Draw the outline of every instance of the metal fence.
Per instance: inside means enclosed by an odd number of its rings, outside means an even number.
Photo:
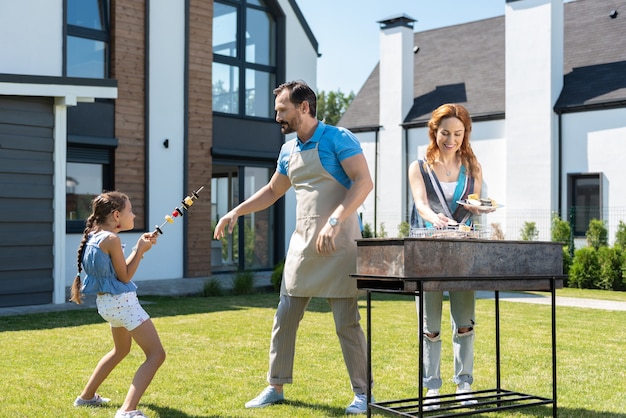
[[[485,229],[489,228],[493,234],[494,226],[501,230],[506,240],[520,240],[527,223],[534,222],[534,226],[537,233],[534,240],[545,241],[550,241],[553,216],[554,212],[549,209],[542,210],[534,209],[520,209],[504,208],[494,212],[482,215],[475,221]],[[590,219],[601,219],[607,229],[609,245],[613,245],[620,222],[626,223],[626,207],[593,208],[577,206],[569,209],[565,215],[561,214],[560,219],[568,221],[572,235],[571,239],[576,249],[588,245],[585,236]],[[382,224],[383,233],[388,237],[396,237],[401,235],[400,225],[395,214],[387,216],[379,211],[377,215],[377,223],[376,227],[369,225],[375,230],[376,236],[380,236]]]

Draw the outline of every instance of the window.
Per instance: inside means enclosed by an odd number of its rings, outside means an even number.
[[[66,232],[82,232],[85,226],[85,222],[91,213],[91,200],[104,190],[113,190],[112,167],[113,147],[94,148],[85,144],[69,144],[67,152],[66,181]]]
[[[114,190],[114,176],[113,172],[114,152],[118,145],[118,141],[114,134],[114,102],[110,100],[97,100],[92,103],[81,103],[68,109],[67,121],[68,125],[66,166],[66,229],[68,233],[83,232],[85,221],[91,213],[90,203],[93,198],[104,190]]]
[[[109,19],[110,13],[110,0],[67,0],[67,27],[65,73],[68,77],[102,78],[109,78],[109,53],[110,31]]]
[[[569,204],[569,212],[572,217],[573,229],[574,236],[585,236],[590,220],[595,219],[601,219],[601,174],[573,174],[568,176]]]
[[[265,2],[258,0],[224,0],[215,2],[213,25],[213,111],[241,116],[273,118],[273,98],[272,91],[276,83],[276,22]]]
[[[273,222],[275,208],[272,206],[267,209],[240,217],[231,234],[227,234],[221,241],[215,242],[212,251],[211,259],[213,271],[221,271],[267,269],[273,266],[274,245]],[[269,181],[273,169],[262,167],[226,165],[214,165],[212,180],[212,213],[214,217],[212,223],[213,227],[220,218],[235,206],[255,193]]]

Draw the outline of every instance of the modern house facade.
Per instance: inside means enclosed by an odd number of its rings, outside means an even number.
[[[267,211],[240,219],[236,235],[223,242],[212,240],[212,223],[227,210],[265,184],[274,171],[277,153],[284,140],[274,119],[272,88],[286,79],[305,79],[314,87],[316,82],[317,43],[294,0],[0,0],[0,207],[6,215],[0,221],[0,306],[10,306],[66,302],[66,290],[76,273],[76,253],[92,198],[103,190],[120,190],[130,196],[136,216],[135,230],[122,234],[122,241],[132,246],[140,234],[163,224],[163,234],[135,276],[134,281],[186,278],[206,278],[213,274],[237,270],[271,269],[284,255],[287,199]],[[184,216],[169,224],[163,220],[193,191],[203,186],[202,191]]]
[[[408,221],[412,204],[406,170],[411,161],[423,157],[429,140],[426,125],[432,111],[442,103],[453,102],[465,105],[473,117],[471,144],[483,168],[487,195],[503,205],[501,209],[482,217],[481,222],[487,226],[496,223],[503,229],[506,239],[518,239],[525,223],[534,222],[539,233],[538,239],[549,240],[551,216],[557,214],[574,225],[577,246],[584,244],[584,235],[590,219],[602,219],[607,226],[611,242],[620,220],[626,220],[626,168],[621,157],[626,151],[626,2],[602,0],[509,0],[503,2],[504,14],[499,17],[416,33],[417,21],[406,14],[380,20],[380,60],[338,124],[356,132],[364,147],[376,186],[362,208],[363,221],[378,231],[382,228],[391,236],[396,236],[400,222]]]

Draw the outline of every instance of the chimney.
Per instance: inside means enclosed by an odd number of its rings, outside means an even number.
[[[557,203],[557,177],[558,158],[556,147],[558,135],[558,119],[553,109],[563,87],[563,39],[564,35],[563,0],[507,0],[505,16],[505,48],[506,122],[505,126],[506,148],[506,203],[508,207],[528,213],[534,211],[555,210]],[[529,217],[524,221],[534,221]]]
[[[406,205],[405,183],[407,169],[404,159],[404,129],[400,126],[409,112],[413,104],[414,94],[413,86],[414,82],[414,34],[413,25],[416,20],[403,13],[379,21],[380,26],[379,95],[379,124],[380,124],[378,153],[381,167],[388,168],[377,173],[376,184],[385,186],[377,188],[377,223],[383,223],[390,236],[397,236],[397,227],[402,219]]]
[[[378,21],[381,30],[379,51],[380,55],[379,73],[380,105],[380,124],[384,127],[387,123],[398,124],[403,122],[413,103],[414,63],[414,56],[413,52],[414,40],[413,24],[416,20],[404,14],[400,14]]]

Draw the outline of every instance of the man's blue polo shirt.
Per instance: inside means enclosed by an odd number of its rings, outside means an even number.
[[[303,144],[297,137],[288,141],[282,146],[277,163],[277,172],[284,175],[288,175],[289,156],[292,153],[314,149],[317,143],[319,143],[318,151],[320,159],[322,165],[337,181],[348,189],[351,187],[352,182],[341,166],[340,162],[349,157],[362,153],[362,148],[357,138],[351,132],[346,129],[327,125],[320,121],[311,139]]]

